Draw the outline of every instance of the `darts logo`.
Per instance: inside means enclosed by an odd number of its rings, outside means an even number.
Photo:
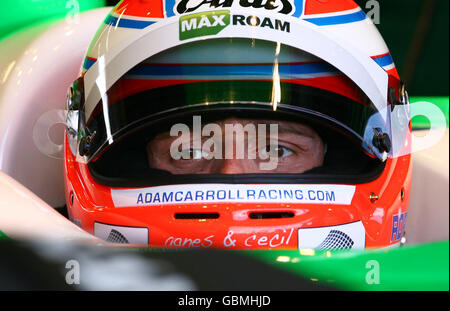
[[[228,8],[241,8],[258,9],[270,11],[277,13],[285,14],[289,15],[295,12],[295,6],[293,0],[176,0],[176,2],[174,10],[175,14],[181,14],[193,12],[200,10],[216,9],[221,8],[227,9]]]

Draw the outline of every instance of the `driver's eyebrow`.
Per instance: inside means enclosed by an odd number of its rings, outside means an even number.
[[[278,125],[278,134],[292,134],[311,138],[315,137],[311,130],[306,129],[303,125],[290,122],[279,122],[267,120],[253,120],[241,125],[245,126],[249,123],[253,124],[257,126],[261,124],[266,125],[266,129],[270,134],[270,125],[274,124]],[[161,140],[174,139],[180,136],[178,135],[171,136],[169,131],[157,134],[152,140]],[[203,136],[202,134],[201,139],[204,140],[209,139],[211,136]],[[192,126],[189,126],[191,137],[192,140]],[[226,122],[222,121],[217,124],[227,124]]]
[[[170,135],[170,131],[166,131],[155,136],[151,139],[150,138],[149,142],[154,141],[173,140],[174,140],[180,137],[180,133],[177,133],[177,135],[173,135],[173,136]],[[211,134],[209,137],[208,135],[204,136],[203,133],[200,137],[202,141],[203,141],[207,140],[211,138]],[[192,140],[193,138],[192,132],[192,128],[190,128],[190,133],[189,140]]]
[[[308,130],[304,125],[292,123],[293,122],[277,122],[269,121],[265,120],[265,121],[256,122],[259,124],[263,124],[267,126],[267,131],[269,131],[271,123],[272,124],[277,124],[278,126],[278,134],[291,134],[308,137],[310,138],[314,138],[314,135],[312,130]]]

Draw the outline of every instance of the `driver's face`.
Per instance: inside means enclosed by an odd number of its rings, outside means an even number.
[[[205,159],[205,149],[194,149],[194,134],[186,137],[170,136],[169,132],[161,133],[147,144],[147,153],[150,167],[168,171],[174,174],[241,174],[264,173],[302,173],[313,168],[322,166],[325,152],[325,146],[319,135],[309,126],[298,123],[286,121],[260,120],[236,118],[229,118],[214,123],[221,127],[222,136],[213,138],[219,139],[222,148],[231,143],[234,147],[230,156],[219,158]],[[268,150],[270,154],[276,153],[276,165],[271,171],[261,170],[261,162],[266,162],[257,157],[249,157],[250,150],[261,150],[261,146],[258,140],[261,134],[258,130],[255,134],[235,135],[226,135],[226,126],[242,125],[244,127],[249,124],[254,125],[257,129],[259,124],[266,124],[268,129],[270,124],[278,124],[278,130],[276,144],[274,146],[274,137],[271,137],[272,133],[266,132],[262,148]],[[180,152],[191,155],[188,159],[174,159],[169,150],[176,139],[178,144],[182,140],[190,147]],[[244,146],[245,154],[243,158],[235,156],[239,145]],[[202,144],[212,137],[201,137]]]

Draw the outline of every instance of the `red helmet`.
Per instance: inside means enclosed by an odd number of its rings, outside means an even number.
[[[399,245],[404,230],[409,201],[411,174],[409,100],[387,47],[373,24],[355,2],[350,0],[318,1],[306,0],[244,1],[233,0],[219,1],[165,0],[152,1],[122,0],[110,13],[98,31],[87,53],[81,76],[69,89],[65,146],[65,185],[70,219],[87,231],[108,241],[162,247],[222,248],[231,249],[356,249]],[[246,145],[250,148],[250,138],[258,137],[254,144],[258,157],[245,162],[234,161],[238,147],[227,157],[226,143],[215,144],[215,138],[226,137],[228,121],[244,130]],[[183,130],[187,130],[187,148],[182,144],[172,147],[183,140]],[[272,143],[272,133],[277,136],[276,145]],[[202,136],[195,140],[196,128]]]

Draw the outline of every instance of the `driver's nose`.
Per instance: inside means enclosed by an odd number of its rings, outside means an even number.
[[[224,159],[222,165],[220,169],[220,173],[223,174],[242,174],[246,173],[245,163],[244,162],[246,161],[235,159]]]

